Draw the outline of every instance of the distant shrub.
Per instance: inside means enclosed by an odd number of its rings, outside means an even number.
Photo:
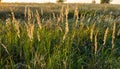
[[[62,3],[66,1],[64,0],[57,0],[58,3]]]
[[[101,4],[106,3],[110,3],[111,0],[101,0]]]

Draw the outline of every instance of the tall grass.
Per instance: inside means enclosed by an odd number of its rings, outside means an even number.
[[[80,12],[76,6],[76,8],[74,12],[74,17],[70,19],[69,20],[69,15],[71,15],[69,9],[71,8],[68,6],[63,6],[59,15],[53,13],[53,18],[49,17],[48,18],[48,19],[44,21],[44,17],[43,20],[40,15],[42,14],[36,10],[35,14],[30,8],[25,8],[25,12],[24,14],[26,19],[21,21],[16,19],[14,15],[14,11],[11,12],[12,17],[5,20],[7,21],[3,22],[0,22],[0,68],[3,69],[115,69],[113,68],[118,69],[120,68],[119,63],[120,65],[120,52],[119,54],[120,46],[120,24],[116,22],[118,22],[119,18],[111,15],[112,14],[108,15],[93,13],[95,14],[89,13],[80,13]]]

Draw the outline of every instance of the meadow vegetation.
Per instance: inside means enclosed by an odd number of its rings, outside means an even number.
[[[120,9],[118,8],[114,5],[96,5],[82,4],[74,5],[68,4],[60,5],[62,4],[55,5],[57,4],[51,4],[51,7],[48,5],[45,6],[36,4],[35,6],[29,6],[25,7],[16,5],[12,8],[9,8],[12,6],[6,6],[0,5],[1,10],[0,11],[0,64],[0,68],[3,69],[119,69],[120,67],[120,16],[120,12],[119,14]]]

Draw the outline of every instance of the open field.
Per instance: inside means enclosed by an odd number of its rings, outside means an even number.
[[[12,3],[9,4],[5,3],[1,3],[0,6],[0,68],[3,69],[120,69],[120,15],[120,10],[119,5],[110,5],[102,4],[104,5],[96,4],[43,4],[25,4],[27,3],[22,4]]]
[[[75,7],[77,6],[79,10],[80,13],[89,13],[87,14],[92,13],[94,13],[107,15],[111,13],[112,11],[112,15],[116,16],[120,16],[120,10],[119,5],[109,4],[111,5],[107,4],[109,5],[104,4],[106,5],[102,4],[104,5],[96,4],[60,4],[48,3],[44,4],[43,2],[43,4],[35,3],[36,4],[32,3],[21,3],[23,4],[17,3],[9,3],[11,4],[5,3],[1,3],[0,6],[0,17],[1,15],[4,19],[5,17],[5,19],[10,17],[11,13],[11,11],[14,11],[16,17],[19,18],[23,18],[24,14],[24,10],[29,7],[30,7],[33,12],[35,12],[36,9],[41,13],[48,16],[52,16],[52,13],[58,13],[58,15],[63,5],[64,6],[69,5],[70,9],[70,14],[74,14]],[[0,18],[1,20],[1,17]]]

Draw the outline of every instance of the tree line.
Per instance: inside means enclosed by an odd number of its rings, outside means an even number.
[[[102,4],[106,4],[105,3],[109,4],[111,0],[100,0],[101,5]],[[58,3],[62,3],[66,1],[67,0],[57,0]],[[95,2],[95,0],[92,1]]]
[[[101,5],[102,4],[106,3],[110,3],[111,0],[100,0]],[[67,0],[57,0],[57,3],[62,3],[66,1]],[[1,3],[2,0],[0,0]],[[95,0],[92,1],[95,2]]]

